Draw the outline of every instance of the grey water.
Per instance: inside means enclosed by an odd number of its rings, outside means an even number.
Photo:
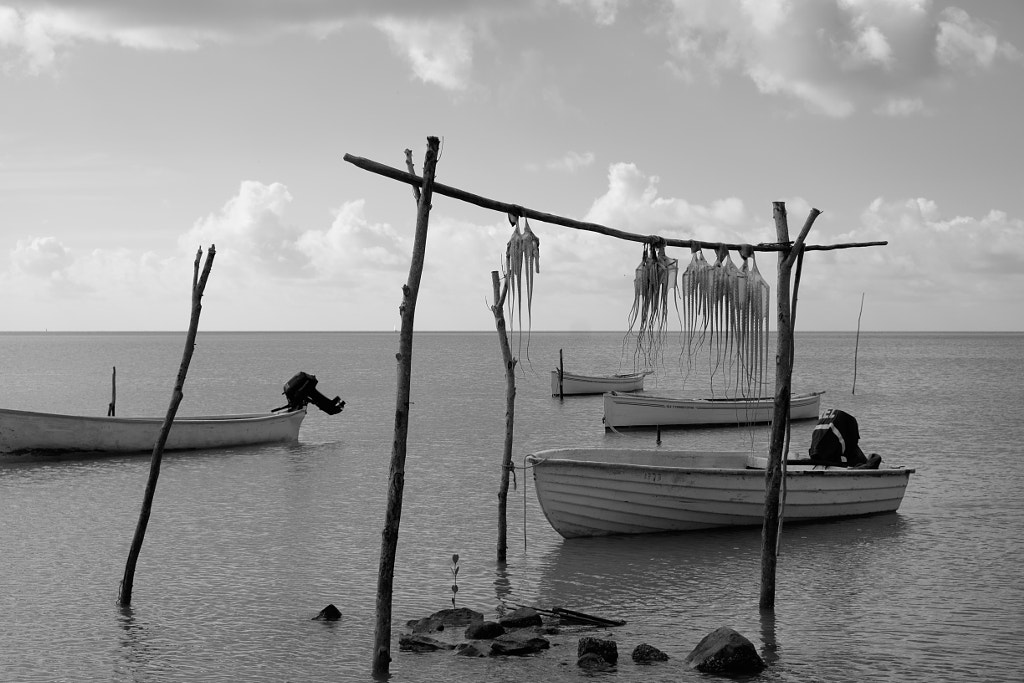
[[[619,665],[598,678],[621,681],[696,681],[705,679],[682,661],[705,634],[727,625],[751,639],[769,665],[756,681],[1018,681],[1024,636],[1024,477],[1023,472],[1024,334],[797,333],[793,390],[826,390],[821,407],[839,407],[858,417],[864,450],[880,453],[887,463],[917,468],[897,514],[783,529],[774,612],[760,613],[760,529],[564,540],[549,527],[537,503],[528,472],[518,469],[509,499],[508,564],[496,563],[497,502],[505,418],[505,378],[497,333],[416,333],[409,438],[393,606],[392,681],[574,681],[594,678],[576,667],[575,640],[568,637],[537,657],[480,659],[400,652],[396,640],[406,621],[452,606],[450,555],[461,555],[456,603],[493,617],[501,601],[547,608],[558,606],[626,621],[625,626],[595,632],[618,642]],[[149,474],[149,456],[0,461],[0,681],[370,681],[378,566],[394,426],[397,335],[392,333],[199,333],[179,414],[247,412],[279,407],[283,383],[300,370],[317,375],[321,392],[347,401],[345,412],[332,417],[310,408],[298,444],[165,454],[129,609],[116,606],[117,593]],[[31,334],[0,334],[0,407],[105,415],[115,366],[118,415],[165,414],[185,342],[183,333]],[[549,375],[562,351],[566,369],[595,373],[633,368],[619,332],[513,334],[517,371],[515,464],[533,450],[570,445],[656,446],[652,430],[615,433],[603,430],[601,397],[552,398]],[[766,448],[768,428],[662,430],[664,448]],[[670,338],[649,389],[691,387],[677,343]],[[671,659],[656,666],[636,666],[628,655],[641,642],[662,649]],[[794,424],[791,450],[806,450],[813,421]],[[337,623],[311,620],[329,602],[344,612]]]

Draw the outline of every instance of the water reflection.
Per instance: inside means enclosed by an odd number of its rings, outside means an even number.
[[[136,620],[134,612],[131,606],[117,606],[117,621],[121,631],[119,642],[118,656],[115,666],[115,673],[130,680],[139,680],[142,676],[152,658],[151,646],[144,626]]]

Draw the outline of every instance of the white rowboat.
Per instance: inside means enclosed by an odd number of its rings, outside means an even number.
[[[0,453],[46,452],[53,453],[89,452],[118,454],[152,452],[164,421],[164,417],[128,417],[82,416],[0,409]],[[306,407],[295,410],[267,413],[175,418],[168,436],[164,450],[184,450],[217,448],[297,441],[300,427],[306,413]]]
[[[564,538],[685,531],[721,527],[758,526],[763,524],[765,493],[765,457],[757,457],[748,452],[708,452],[653,449],[567,448],[538,451],[527,456],[526,461],[533,471],[536,494],[545,515],[552,527]],[[785,482],[786,497],[783,518],[786,523],[800,523],[894,512],[899,508],[913,469],[886,467],[864,469],[788,464]]]
[[[604,395],[604,423],[606,428],[669,426],[742,425],[772,422],[774,410],[774,399],[770,397],[760,398],[700,398],[639,393],[625,394],[610,392]],[[822,391],[792,395],[790,406],[790,420],[818,418]]]
[[[561,393],[559,379],[559,370],[551,370],[551,388],[552,396],[573,395],[600,394],[613,391],[628,392],[642,390],[645,376],[650,373],[646,371],[635,373],[607,375],[584,375],[561,371]]]

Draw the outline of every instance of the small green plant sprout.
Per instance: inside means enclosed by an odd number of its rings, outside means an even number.
[[[454,609],[456,605],[455,597],[458,592],[457,578],[459,571],[459,554],[453,554],[452,557],[450,570],[453,577],[453,583],[451,587],[452,595],[451,601]]]

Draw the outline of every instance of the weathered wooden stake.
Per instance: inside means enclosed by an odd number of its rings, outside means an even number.
[[[499,287],[499,273],[492,270],[491,274],[494,302],[491,308],[494,314],[505,371],[506,381],[506,402],[505,433],[502,464],[502,471],[498,496],[499,503],[498,518],[497,560],[501,563],[507,562],[507,503],[510,473],[513,469],[512,451],[513,443],[516,391],[515,368],[517,361],[512,355],[508,338],[503,309],[508,287],[507,279],[504,286]]]
[[[400,306],[401,326],[399,341],[395,423],[385,523],[382,533],[376,604],[376,621],[372,668],[372,676],[377,679],[387,679],[389,675],[391,629],[394,570],[402,508],[410,401],[414,321],[418,291],[424,265],[427,232],[439,143],[439,138],[432,136],[427,139],[423,179],[419,197],[416,226],[409,277],[403,289],[403,299]]]
[[[560,401],[564,400],[564,371],[563,350],[559,349],[559,364],[558,377],[559,395]]]
[[[112,370],[112,389],[111,400],[108,406],[108,416],[115,416],[116,408],[116,366],[114,366]]]
[[[789,420],[793,361],[793,331],[791,317],[791,276],[793,265],[803,250],[805,238],[820,211],[812,209],[795,243],[787,251],[780,251],[778,257],[776,382],[768,468],[766,472],[766,490],[762,542],[760,609],[774,609],[780,509],[779,501],[783,474],[782,463]],[[779,244],[789,244],[788,224],[784,202],[773,202],[773,212]]]
[[[855,342],[855,352],[854,365],[853,382],[851,394],[855,395],[855,391],[857,374],[857,365],[859,346],[859,335],[861,324],[861,319],[863,311],[864,299],[864,294],[862,291],[862,297],[859,315],[858,316],[858,321]]]
[[[172,394],[171,401],[152,453],[151,465],[143,502],[120,587],[118,603],[122,606],[130,606],[133,590],[134,576],[150,515],[158,479],[164,447],[179,405],[183,397],[183,388],[191,358],[193,353],[201,310],[201,301],[210,272],[215,255],[215,246],[211,245],[200,277],[199,271],[202,249],[198,250],[195,258],[192,291],[192,311],[182,359]]]

